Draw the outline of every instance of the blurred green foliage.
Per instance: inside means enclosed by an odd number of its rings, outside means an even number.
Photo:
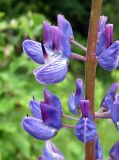
[[[77,40],[86,46],[86,39],[90,6],[91,1],[83,0],[83,4],[81,0],[70,0],[70,4],[68,0],[61,1],[57,0],[55,4],[54,1],[48,0],[41,1],[37,0],[22,0],[18,1],[14,0],[0,0],[0,160],[36,160],[39,155],[41,155],[42,148],[44,143],[36,140],[26,133],[21,127],[21,122],[23,117],[30,113],[28,104],[33,95],[36,99],[41,100],[43,99],[43,90],[44,86],[41,85],[36,82],[32,72],[38,65],[29,60],[22,50],[22,42],[25,38],[29,38],[34,39],[39,41],[41,39],[42,31],[42,26],[43,20],[47,19],[52,22],[56,23],[56,14],[61,13],[65,15],[70,21],[75,31],[75,36]],[[67,103],[69,97],[71,92],[75,90],[75,79],[79,77],[84,80],[84,64],[82,63],[75,62],[72,60],[69,66],[69,72],[67,78],[61,83],[51,86],[45,86],[61,98],[63,109],[66,113],[70,114],[68,110]],[[76,139],[76,138],[73,134],[73,129],[65,130],[67,129],[62,129],[59,133],[53,140],[65,156],[66,160],[84,160],[84,145]],[[119,74],[118,70],[114,71],[111,73],[104,70],[98,67],[97,72],[96,86],[95,101],[95,105],[98,109],[101,100],[112,82],[119,80]],[[106,120],[102,120],[97,122],[97,126],[101,140],[104,152],[104,159],[107,159],[108,155],[108,151],[111,146],[118,138],[118,133],[113,125],[111,121]],[[118,25],[119,19],[118,4],[119,4],[118,0],[113,1],[113,0],[108,1],[106,0],[104,2],[103,14],[104,13],[109,16],[109,20],[114,23],[116,27],[115,34],[115,39],[117,38],[119,33],[119,29]],[[79,53],[83,52],[73,47],[73,51]],[[68,119],[68,121],[65,120],[66,123],[70,123]]]

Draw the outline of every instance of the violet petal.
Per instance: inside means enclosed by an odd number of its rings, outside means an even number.
[[[30,108],[31,111],[34,117],[37,118],[42,119],[41,113],[40,102],[39,102],[35,100],[30,100],[29,104]]]
[[[95,159],[98,160],[103,160],[103,156],[102,147],[99,141],[99,140],[98,136],[96,136],[95,143]]]
[[[101,107],[103,107],[107,110],[109,110],[113,104],[116,99],[115,96],[116,96],[116,92],[118,87],[118,84],[116,83],[112,83],[111,87],[109,88],[101,103],[100,106]]]
[[[110,156],[113,157],[114,160],[119,160],[119,141],[115,143],[110,150],[109,153]]]
[[[42,140],[47,140],[53,137],[57,134],[57,130],[53,128],[47,126],[42,123],[41,120],[37,119],[38,118],[29,117],[25,117],[22,121],[22,126],[25,131],[26,131],[32,136],[37,139]]]
[[[72,94],[69,99],[68,104],[69,109],[72,114],[79,114],[80,112],[80,100],[83,100],[84,99],[83,88],[83,83],[81,79],[77,79],[76,82],[76,93],[72,93]]]
[[[62,154],[54,144],[50,142],[50,140],[49,140],[47,141],[46,142],[45,147],[43,149],[42,154],[42,158],[45,160],[64,160],[64,156]]]
[[[41,44],[35,41],[31,40],[25,40],[22,45],[23,47],[24,52],[28,55],[29,59],[30,58],[37,63],[42,64],[44,64],[44,58],[41,46]]]
[[[115,101],[117,102],[113,104],[111,108],[111,112],[110,112],[112,120],[115,125],[118,131],[119,129],[119,101]]]
[[[46,21],[43,23],[43,41],[48,48],[52,48],[52,28],[50,24]]]
[[[44,92],[44,99],[45,103],[53,107],[58,110],[58,111],[62,113],[62,108],[61,103],[59,98],[47,89],[45,87]]]
[[[101,67],[106,70],[111,71],[117,68],[119,63],[119,41],[115,41],[112,45],[99,55],[98,60],[98,62]]]
[[[59,14],[57,17],[58,25],[58,27],[62,30],[65,35],[66,35],[67,39],[71,39],[74,38],[72,28],[70,24],[65,18],[63,15]]]
[[[54,128],[59,129],[62,127],[62,116],[61,112],[60,112],[52,106],[45,104],[47,103],[41,102],[40,104],[42,116],[43,123],[48,126],[50,126]]]
[[[33,72],[35,76],[37,81],[42,84],[54,84],[60,82],[64,80],[67,74],[67,59],[66,59],[63,57],[59,57],[44,65],[43,66],[38,68],[33,71]]]
[[[94,123],[91,119],[87,118],[81,118],[79,122],[77,124],[74,130],[75,135],[76,135],[79,140],[85,143],[92,141],[93,141],[93,140],[97,134],[96,131],[96,127]]]

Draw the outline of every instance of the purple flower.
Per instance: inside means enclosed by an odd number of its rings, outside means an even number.
[[[100,66],[106,70],[110,71],[113,70],[117,68],[119,63],[119,41],[117,41],[113,42],[113,24],[106,24],[107,20],[107,17],[105,16],[101,16],[99,22],[99,30],[98,34],[97,51],[97,59]]]
[[[50,142],[52,141],[48,140],[45,142],[45,145],[42,152],[42,158],[39,157],[38,160],[64,160],[64,156],[62,154],[54,144]]]
[[[29,104],[30,106],[31,111],[33,115],[33,117],[25,117],[22,121],[22,126],[24,129],[26,131],[31,135],[37,139],[43,140],[47,140],[53,137],[57,134],[57,132],[61,127],[62,129],[62,111],[61,104],[59,98],[46,89],[44,89],[44,102],[39,102],[35,100],[31,100]]]
[[[95,160],[103,160],[103,156],[102,147],[99,141],[98,135],[97,137],[96,135],[95,144]]]
[[[109,152],[110,158],[110,160],[119,160],[119,141],[115,143],[112,147]]]
[[[42,42],[40,43],[37,42],[32,40],[25,40],[23,43],[23,49],[26,54],[35,62],[43,65],[34,70],[33,72],[35,76],[37,81],[42,84],[52,84],[60,82],[64,80],[67,74],[67,65],[71,54],[71,50],[69,38],[73,37],[73,34],[71,26],[69,22],[65,19],[63,15],[58,15],[58,27],[56,26],[51,26],[48,22],[44,22],[43,27],[43,39],[44,45]]]
[[[84,99],[83,88],[83,83],[81,79],[77,79],[76,82],[76,92],[73,92],[69,99],[68,104],[69,109],[72,114],[79,114],[80,112],[80,100],[83,100]]]
[[[106,111],[108,111],[112,106],[116,99],[116,93],[118,86],[118,84],[116,83],[112,83],[111,87],[109,88],[101,103],[100,108],[102,108]]]
[[[93,141],[93,140],[97,134],[96,132],[96,128],[95,124],[92,119],[91,113],[89,111],[89,107],[90,103],[89,100],[81,100],[80,103],[81,110],[82,112],[82,116],[81,118],[77,124],[74,130],[75,135],[76,135],[79,140],[85,143],[92,141]]]

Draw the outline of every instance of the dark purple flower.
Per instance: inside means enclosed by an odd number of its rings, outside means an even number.
[[[110,150],[109,153],[111,160],[119,160],[119,141],[115,143]]]
[[[93,141],[93,140],[97,134],[96,129],[95,123],[94,123],[92,119],[91,114],[89,111],[89,100],[81,100],[80,103],[82,113],[82,117],[81,118],[77,124],[74,130],[75,135],[76,135],[79,140],[85,143],[92,141]]]
[[[64,156],[62,154],[55,145],[48,140],[49,141],[46,141],[44,149],[43,147],[42,155],[42,159],[45,160],[64,160]]]
[[[113,24],[106,24],[107,20],[107,17],[105,16],[101,16],[99,22],[99,30],[98,34],[97,51],[97,59],[100,66],[106,70],[110,71],[117,68],[119,63],[119,41],[117,41],[113,42]]]
[[[42,84],[52,84],[60,82],[64,80],[67,74],[67,66],[71,53],[70,41],[69,41],[68,37],[69,37],[74,33],[71,33],[71,27],[68,21],[61,15],[59,15],[58,18],[58,27],[56,26],[51,26],[48,22],[44,22],[43,27],[43,39],[44,45],[43,43],[39,43],[31,40],[25,40],[23,43],[23,49],[24,51],[31,59],[40,64],[44,64],[42,66],[34,70],[33,72],[35,76],[37,81]]]
[[[99,137],[97,136],[96,135],[95,144],[95,160],[103,160],[103,156],[102,147],[99,141]]]
[[[111,87],[109,88],[101,103],[100,108],[104,108],[105,111],[108,111],[112,106],[116,99],[116,93],[118,86],[118,84],[116,83],[112,83]]]
[[[83,83],[81,79],[77,79],[76,82],[76,92],[73,92],[69,99],[68,104],[69,109],[72,114],[79,114],[80,112],[80,100],[83,100],[84,99],[83,88]]]
[[[62,126],[62,111],[61,104],[59,98],[46,89],[44,89],[44,102],[39,102],[35,100],[31,100],[29,103],[31,111],[34,117],[25,117],[22,121],[22,126],[29,134],[38,139],[43,140],[47,140],[53,137],[57,134],[57,132]]]

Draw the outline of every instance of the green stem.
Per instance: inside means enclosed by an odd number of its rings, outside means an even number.
[[[102,0],[92,0],[91,14],[90,17],[89,27],[88,36],[87,53],[87,61],[84,63],[86,64],[85,69],[85,98],[90,100],[90,110],[93,115],[94,113],[94,96],[95,86],[96,68],[97,63],[96,60],[96,46],[97,42],[98,26],[100,14],[101,12]],[[88,143],[85,146],[85,160],[94,160],[94,145],[95,141]]]

